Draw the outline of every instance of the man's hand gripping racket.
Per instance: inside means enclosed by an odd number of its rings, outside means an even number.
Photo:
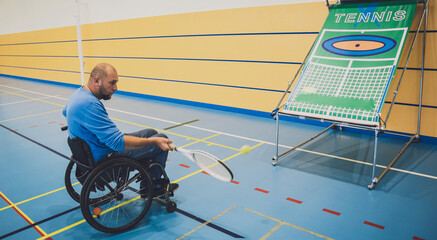
[[[221,161],[216,157],[206,152],[198,150],[189,150],[178,147],[171,143],[167,145],[169,145],[170,149],[181,153],[186,157],[195,163],[208,174],[222,181],[229,182],[233,179],[233,175],[230,169]]]

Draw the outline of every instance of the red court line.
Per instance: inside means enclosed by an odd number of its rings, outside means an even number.
[[[269,191],[258,188],[253,189],[260,192],[267,193],[265,194],[269,193]]]
[[[237,184],[241,183],[240,182],[232,180],[231,183]]]
[[[33,128],[39,126],[37,125],[32,125],[34,126],[30,126],[29,128]]]
[[[324,208],[323,211],[325,211],[325,212],[333,214],[339,216],[341,215],[341,213],[331,210]]]
[[[12,209],[21,217],[30,225],[34,224],[27,218],[23,215],[21,213],[17,208],[16,206],[12,206]],[[13,205],[13,203],[9,201],[4,196],[3,198],[3,194],[0,194],[0,197],[9,205]],[[35,225],[33,228],[33,229],[39,233],[42,237],[46,235],[40,231]],[[54,240],[51,238],[47,238],[45,239]]]
[[[413,240],[425,240],[425,239],[415,236],[413,236]]]
[[[371,222],[365,221],[364,220],[364,224],[368,224],[367,225],[381,229],[384,229],[385,227]]]
[[[210,175],[210,174],[204,171],[202,171],[203,174]]]
[[[49,124],[52,124],[57,122],[55,121],[51,122],[47,123]]]
[[[178,164],[181,166],[186,168],[190,168],[191,167],[183,164]]]
[[[304,203],[302,201],[298,200],[288,197],[286,200],[290,201],[300,204]]]

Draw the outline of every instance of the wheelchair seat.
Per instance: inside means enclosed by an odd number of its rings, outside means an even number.
[[[85,182],[86,178],[91,170],[95,168],[96,164],[92,155],[91,150],[87,142],[82,139],[77,137],[72,139],[68,136],[68,144],[72,153],[71,160],[77,164],[76,171],[76,177],[78,181],[82,184]]]
[[[80,138],[77,137],[72,139],[68,136],[68,144],[72,153],[73,158],[79,162],[77,163],[83,164],[84,166],[93,168],[95,165],[94,159],[89,146],[86,142]]]

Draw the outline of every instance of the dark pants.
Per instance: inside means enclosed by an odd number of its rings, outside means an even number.
[[[160,163],[165,167],[168,154],[168,151],[163,151],[159,146],[155,145],[149,145],[140,148],[134,149],[127,149],[120,151],[113,152],[110,156],[123,156],[131,158],[135,160],[141,160],[152,159],[152,163]],[[125,135],[133,136],[143,138],[157,137],[161,137],[168,138],[166,135],[159,133],[155,130],[151,129],[145,129],[140,131],[132,133],[126,134]],[[161,169],[158,167],[152,167],[150,170],[153,179],[160,179],[162,175]]]

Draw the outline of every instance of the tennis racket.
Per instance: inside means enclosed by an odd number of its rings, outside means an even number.
[[[233,179],[233,175],[230,169],[221,161],[216,157],[206,152],[198,150],[190,150],[178,147],[173,144],[169,144],[170,149],[182,153],[186,157],[198,165],[202,169],[211,176],[222,181],[229,182]]]

